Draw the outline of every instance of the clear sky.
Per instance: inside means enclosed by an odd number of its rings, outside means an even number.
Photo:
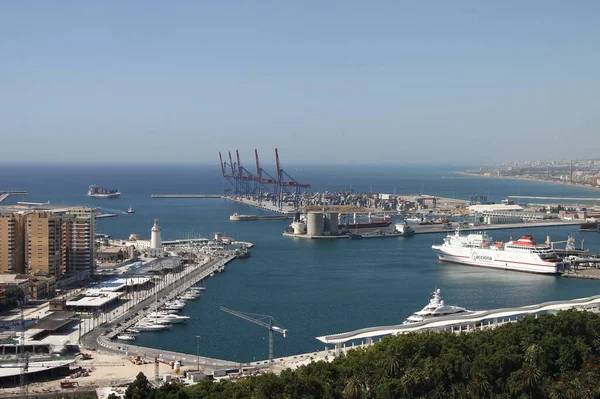
[[[596,157],[600,152],[600,1],[275,1],[46,1],[0,0],[0,161],[51,161],[218,162],[218,152],[238,149],[249,164],[255,147],[267,158],[277,146],[284,161],[298,163],[333,163],[496,162],[511,160]]]

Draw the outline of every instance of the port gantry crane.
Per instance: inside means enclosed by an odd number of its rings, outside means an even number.
[[[280,327],[274,324],[278,324],[272,316],[241,312],[229,309],[224,307],[220,307],[220,310],[241,318],[266,328],[269,330],[269,368],[273,369],[272,368],[273,364],[273,331],[277,332],[282,334],[284,338],[287,337],[288,331],[287,329]]]

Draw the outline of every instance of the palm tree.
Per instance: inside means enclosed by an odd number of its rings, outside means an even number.
[[[343,391],[344,398],[347,399],[358,399],[360,398],[362,393],[362,389],[361,385],[358,380],[354,377],[350,377],[347,381],[345,387]]]
[[[386,377],[389,378],[396,378],[399,374],[400,369],[400,365],[398,360],[398,356],[397,352],[392,350],[387,350],[385,355],[381,361],[381,366]]]
[[[472,393],[474,397],[489,397],[492,390],[492,387],[485,377],[482,376],[478,377],[474,377],[470,380],[468,389]]]
[[[540,381],[542,376],[542,372],[540,370],[536,365],[530,364],[526,364],[523,370],[523,379],[525,383],[529,390],[529,395],[532,399],[534,388],[536,388]]]

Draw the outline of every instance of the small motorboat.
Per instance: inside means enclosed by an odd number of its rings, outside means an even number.
[[[135,212],[135,211],[131,205],[130,205],[127,211],[125,212],[128,214],[134,214]]]
[[[131,341],[135,340],[135,336],[128,334],[117,335],[117,339],[125,341]]]

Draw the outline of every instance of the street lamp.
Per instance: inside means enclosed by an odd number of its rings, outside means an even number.
[[[200,335],[198,335],[196,336],[197,342],[197,369],[199,372],[199,368],[200,360],[199,351]]]

